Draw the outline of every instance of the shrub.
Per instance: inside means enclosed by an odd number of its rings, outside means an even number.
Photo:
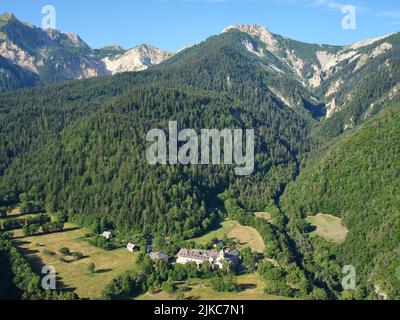
[[[94,263],[90,263],[88,266],[88,270],[90,274],[94,274],[95,272],[95,265]]]
[[[74,252],[71,254],[72,256],[75,260],[79,260],[83,258],[85,256],[80,252]]]
[[[60,248],[59,253],[60,253],[65,256],[69,255],[70,253],[70,252],[69,248],[65,247],[61,247],[63,248]]]
[[[169,294],[173,294],[176,290],[177,289],[175,285],[171,280],[168,280],[166,281],[162,284],[162,288],[165,292]]]
[[[215,291],[220,292],[239,292],[239,286],[238,286],[236,278],[233,276],[217,276],[211,280],[211,286]]]

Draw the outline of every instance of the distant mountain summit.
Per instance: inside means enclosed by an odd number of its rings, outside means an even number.
[[[268,50],[275,52],[278,48],[278,42],[276,38],[266,27],[260,26],[256,24],[248,25],[239,24],[235,24],[224,29],[222,33],[227,32],[234,29],[248,34],[253,37],[256,37],[266,45]]]
[[[53,29],[44,30],[18,20],[13,14],[6,13],[0,16],[0,64],[0,91],[9,90],[35,85],[47,84],[65,80],[88,78],[130,71],[141,71],[161,62],[173,54],[148,45],[141,45],[130,50],[126,50],[121,47],[117,46],[94,50],[81,39],[78,34],[61,32]]]
[[[104,62],[106,68],[111,74],[115,74],[123,72],[132,71],[141,71],[146,69],[152,66],[159,64],[174,54],[171,52],[164,51],[151,45],[141,44],[136,47],[129,50],[120,51],[120,48],[116,48],[115,54],[110,54],[102,59],[102,62]]]

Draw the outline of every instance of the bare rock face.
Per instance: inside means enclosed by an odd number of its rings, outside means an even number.
[[[257,48],[257,47],[254,43],[247,40],[245,42],[244,40],[242,44],[244,45],[248,52],[252,53],[256,55],[261,58],[262,57],[264,56],[264,53],[262,49]]]
[[[172,56],[173,53],[165,51],[149,45],[140,45],[124,53],[113,57],[108,57],[101,59],[104,63],[106,68],[110,74],[116,74],[124,72],[139,71],[145,70],[150,67],[161,63],[167,59]]]
[[[315,70],[314,76],[309,82],[312,87],[316,87],[320,86],[323,81],[329,78],[338,71],[338,66],[341,62],[350,60],[357,55],[358,52],[353,50],[349,51],[342,50],[336,54],[331,54],[325,51],[317,51],[316,55],[320,65],[320,67]]]
[[[386,38],[394,34],[390,34],[381,37],[370,39],[364,40],[357,42],[350,46],[350,48],[354,50],[359,49],[363,47],[368,46]]]
[[[274,36],[267,28],[260,26],[256,24],[248,25],[239,24],[235,24],[224,29],[223,32],[226,32],[230,30],[235,29],[248,34],[251,36],[259,38],[267,47],[268,51],[274,52],[278,50],[278,42]]]
[[[0,44],[0,55],[5,58],[9,60],[15,64],[21,67],[29,70],[35,73],[38,73],[36,66],[35,58],[12,42],[7,40]]]
[[[158,64],[170,57],[172,53],[147,45],[141,45],[129,50],[114,46],[95,50],[89,47],[77,34],[67,33],[52,29],[44,30],[18,20],[13,14],[6,14],[0,15],[0,58],[4,58],[2,68],[21,68],[20,73],[26,71],[27,75],[33,73],[37,82],[46,84],[64,80],[80,79],[89,78],[129,71],[141,71]],[[16,81],[15,88],[33,85],[31,81],[25,81],[23,76]]]

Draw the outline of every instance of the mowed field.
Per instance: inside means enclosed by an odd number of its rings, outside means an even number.
[[[265,245],[260,235],[257,230],[251,227],[244,226],[240,224],[236,221],[230,220],[224,220],[218,227],[211,231],[200,237],[191,239],[192,240],[200,244],[205,244],[209,242],[215,238],[221,240],[225,237],[230,238],[235,240],[237,244],[239,249],[246,247],[250,247],[254,251],[263,252]]]
[[[327,240],[332,241],[339,243],[344,241],[348,232],[347,228],[343,225],[341,219],[327,214],[322,214],[320,213],[314,216],[309,216],[306,220],[317,229],[311,233],[322,237]]]
[[[223,293],[214,291],[209,285],[209,281],[196,279],[192,280],[189,291],[185,293],[185,298],[189,300],[283,300],[288,298],[263,293],[266,285],[263,279],[255,273],[251,274],[248,274],[237,276],[238,283],[242,287],[242,291],[237,293]],[[151,294],[147,293],[138,297],[137,300],[171,300],[174,298],[162,291],[155,294]]]
[[[14,243],[21,251],[32,266],[34,271],[40,275],[43,265],[52,266],[56,269],[58,283],[66,288],[75,290],[81,299],[98,299],[104,287],[114,278],[125,271],[136,267],[135,262],[138,253],[130,253],[124,248],[111,251],[107,251],[90,245],[85,241],[80,239],[86,235],[87,230],[79,228],[72,224],[66,223],[64,231],[51,234],[28,237],[23,237],[20,230],[14,232],[15,237]],[[67,247],[72,252],[79,252],[83,254],[84,258],[76,261],[67,257],[67,262],[60,261],[61,255],[58,250],[63,247]],[[94,263],[96,267],[96,272],[92,275],[87,271],[89,263]]]

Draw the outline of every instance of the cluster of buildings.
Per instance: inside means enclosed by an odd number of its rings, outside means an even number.
[[[238,250],[234,249],[232,250],[227,247],[225,247],[219,250],[215,248],[210,250],[198,249],[193,249],[181,248],[176,257],[175,263],[180,264],[194,263],[198,265],[198,266],[206,262],[210,264],[213,269],[218,268],[222,269],[225,266],[234,266],[238,264],[240,259],[240,254]],[[162,252],[152,252],[154,251],[148,253],[149,258],[155,262],[158,261],[162,261],[169,262],[171,258],[166,254]]]
[[[187,249],[183,248],[178,252],[177,257],[176,263],[180,264],[193,263],[200,265],[205,262],[209,262],[213,268],[217,267],[221,269],[226,265],[237,265],[239,262],[239,253],[236,249],[232,250],[226,247],[225,247],[220,250],[214,249],[209,250],[195,249]]]
[[[196,263],[198,266],[206,262],[210,263],[213,268],[218,268],[222,269],[225,265],[234,266],[238,264],[240,260],[240,255],[239,251],[235,249],[231,249],[222,242],[219,242],[214,245],[214,248],[209,250],[199,249],[193,249],[181,248],[177,254],[175,263],[179,264]],[[152,246],[153,245],[147,245],[147,254],[151,260],[155,262],[160,261],[170,262],[170,257],[166,254],[162,252],[154,252]],[[139,246],[133,243],[129,242],[126,247],[129,252],[133,252],[139,250]],[[112,235],[111,232],[106,231],[101,235],[107,239],[111,239]]]

